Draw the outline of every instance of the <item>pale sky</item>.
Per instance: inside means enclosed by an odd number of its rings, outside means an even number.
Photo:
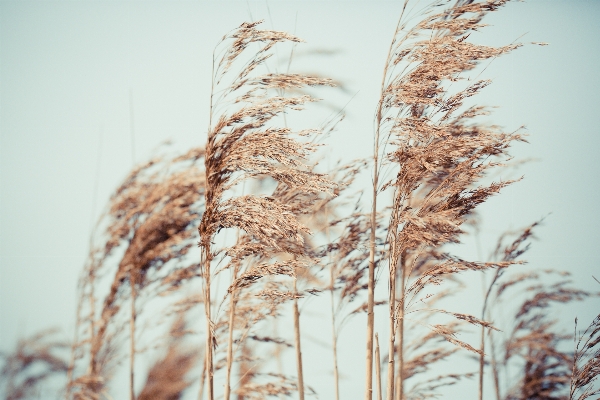
[[[327,1],[129,2],[111,1],[17,2],[1,1],[0,6],[0,351],[12,348],[19,337],[56,325],[71,339],[74,320],[77,278],[86,258],[91,227],[113,191],[135,162],[146,160],[157,145],[170,138],[180,150],[203,144],[207,125],[211,51],[222,35],[247,20],[265,19],[264,27],[293,32],[308,42],[298,47],[291,70],[316,73],[344,82],[344,91],[329,91],[331,104],[346,106],[347,118],[328,141],[332,159],[348,160],[369,155],[372,147],[372,122],[386,53],[401,7],[401,1]],[[530,144],[519,144],[512,153],[518,158],[535,158],[514,173],[526,177],[484,206],[482,248],[491,249],[495,237],[505,230],[519,228],[549,214],[527,258],[533,267],[571,270],[576,286],[590,290],[598,290],[591,276],[600,277],[598,262],[600,183],[600,112],[596,111],[600,103],[600,1],[533,1],[511,4],[484,21],[493,25],[473,39],[486,44],[549,42],[550,46],[526,46],[492,63],[484,74],[495,82],[477,99],[480,103],[499,106],[491,120],[509,131],[526,124]],[[357,391],[362,394],[364,359],[362,340],[344,357],[342,394],[351,399]],[[329,364],[319,361],[319,347],[306,351],[307,383],[316,388],[322,400],[332,396]],[[575,307],[562,317],[568,330],[575,315],[588,322],[598,313],[598,300]],[[134,141],[130,134],[130,92],[133,100]],[[333,50],[331,55],[318,54],[319,50]],[[309,321],[302,328],[310,331],[314,327]],[[476,387],[473,379],[466,390]],[[363,329],[357,322],[352,329]]]

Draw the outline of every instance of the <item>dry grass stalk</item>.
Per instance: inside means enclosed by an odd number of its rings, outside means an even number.
[[[378,335],[379,334],[375,333],[375,370],[377,389],[377,400],[382,400],[382,393],[381,372],[381,362]]]
[[[226,383],[224,397],[226,399],[228,399],[230,395],[230,391],[231,371],[233,363],[233,343],[234,323],[236,310],[237,298],[237,291],[234,290],[230,295],[229,318],[228,325],[229,325],[227,345],[227,355],[226,378]],[[235,265],[233,274],[232,278],[234,281],[238,279],[239,269],[239,265]]]
[[[129,391],[130,400],[134,400],[135,398],[134,378],[135,364],[135,354],[136,350],[135,339],[136,330],[135,328],[137,315],[136,308],[136,296],[137,298],[136,284],[133,271],[130,271],[129,276],[129,281],[131,293],[130,308],[130,335],[130,371],[129,373],[130,377],[129,384],[130,382]]]
[[[335,400],[339,400],[339,381],[338,358],[338,352],[337,348],[338,336],[336,330],[335,307],[334,293],[333,291],[334,279],[333,268],[331,268],[331,278],[330,285],[331,283],[330,297],[331,301],[332,337],[333,368],[333,374],[335,394]]]
[[[304,394],[305,386],[304,388],[303,369],[302,359],[301,342],[300,325],[299,318],[300,316],[298,306],[298,300],[299,299],[295,298],[293,304],[294,332],[294,339],[296,354],[296,360],[298,375],[298,392],[300,400],[304,400]],[[297,292],[297,278],[294,278],[294,292]]]

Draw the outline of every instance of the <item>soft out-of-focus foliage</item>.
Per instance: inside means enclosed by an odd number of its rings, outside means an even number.
[[[52,394],[43,388],[55,377],[64,375],[69,368],[63,351],[68,348],[67,343],[55,339],[58,333],[54,330],[46,330],[26,339],[20,340],[14,352],[9,354],[0,354],[3,364],[0,375],[4,388],[4,399],[9,400],[36,398],[43,394],[47,396]]]

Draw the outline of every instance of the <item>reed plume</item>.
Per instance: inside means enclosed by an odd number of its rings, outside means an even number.
[[[307,141],[319,131],[312,129],[293,132],[290,128],[273,127],[269,124],[288,110],[299,110],[315,99],[307,95],[287,97],[269,95],[274,90],[312,86],[333,85],[331,80],[295,74],[256,74],[257,69],[270,57],[272,47],[281,42],[300,42],[299,38],[283,32],[256,29],[260,22],[244,23],[222,38],[213,56],[211,103],[205,162],[206,185],[205,200],[206,207],[199,229],[204,281],[205,313],[207,328],[206,353],[206,368],[208,376],[208,398],[214,400],[213,376],[214,329],[211,312],[211,262],[218,254],[213,245],[217,233],[223,229],[234,228],[244,232],[249,239],[246,248],[252,247],[251,254],[237,247],[238,254],[246,257],[255,255],[269,259],[278,253],[289,254],[288,259],[270,264],[254,265],[231,283],[228,293],[247,287],[265,276],[278,275],[296,276],[296,271],[306,265],[302,234],[310,232],[300,222],[291,206],[278,200],[276,196],[241,195],[227,198],[226,192],[232,190],[241,182],[251,178],[268,177],[278,182],[279,188],[309,195],[330,192],[335,185],[325,175],[316,173],[309,168],[307,158],[317,147]],[[239,58],[250,45],[258,48],[247,60]],[[231,75],[229,70],[241,64],[237,74]],[[227,400],[231,389],[228,381],[225,390]],[[304,387],[300,382],[298,389],[302,399]],[[219,113],[223,105],[230,106],[227,110]],[[303,374],[299,367],[298,374],[301,383]]]
[[[181,281],[181,277],[170,277],[168,271],[161,271],[171,260],[181,260],[194,245],[194,232],[202,211],[202,195],[204,188],[204,173],[194,165],[203,157],[203,149],[192,149],[186,154],[165,159],[156,158],[134,169],[112,196],[106,218],[106,232],[104,236],[104,247],[93,256],[86,277],[107,273],[105,262],[121,247],[125,250],[119,261],[108,292],[99,311],[99,316],[95,315],[94,298],[90,297],[89,316],[91,327],[82,343],[89,349],[87,370],[77,378],[73,377],[69,387],[77,388],[74,393],[75,398],[97,398],[104,390],[109,377],[108,369],[115,360],[119,345],[119,339],[124,327],[116,321],[129,293],[131,306],[129,319],[130,333],[130,396],[134,396],[133,379],[135,347],[135,295],[152,283],[174,285]],[[84,280],[84,284],[93,288],[94,282]]]
[[[569,339],[569,335],[556,331],[557,321],[550,317],[549,310],[553,303],[562,304],[587,299],[592,293],[570,287],[568,278],[552,283],[544,283],[546,279],[557,274],[562,278],[568,277],[569,273],[549,271],[518,273],[508,277],[504,276],[497,280],[495,289],[490,298],[497,304],[510,293],[514,298],[516,291],[529,294],[516,311],[514,322],[508,337],[499,343],[497,341],[499,335],[494,332],[490,334],[492,369],[498,399],[516,400],[527,399],[568,399],[565,391],[572,379],[573,355],[563,349],[563,343]],[[509,386],[503,389],[501,372],[506,370],[509,365],[517,365],[521,372],[518,379],[508,375],[504,377]],[[514,242],[517,243],[523,235]],[[501,354],[497,353],[499,347]]]
[[[569,400],[583,400],[600,394],[600,389],[597,383],[598,376],[600,373],[600,349],[597,347],[600,342],[600,315],[598,315],[582,333],[577,333],[577,317],[575,320],[575,333],[573,338],[576,343],[572,363],[573,364],[570,382]]]
[[[487,114],[485,107],[477,106],[464,107],[465,100],[475,95],[490,83],[487,79],[461,85],[465,80],[478,79],[467,75],[480,64],[516,49],[519,45],[492,47],[473,44],[467,40],[471,33],[483,27],[481,21],[486,14],[503,6],[507,0],[481,2],[459,1],[438,11],[443,2],[434,1],[418,11],[410,1],[405,2],[385,63],[380,97],[375,114],[373,196],[372,220],[377,213],[377,196],[387,188],[393,189],[393,202],[387,233],[389,276],[389,361],[387,391],[387,400],[404,399],[403,357],[404,316],[418,294],[430,283],[438,283],[447,275],[463,271],[505,267],[510,263],[474,263],[445,254],[441,262],[410,283],[414,263],[424,254],[449,243],[459,243],[462,232],[461,226],[473,209],[513,181],[504,181],[481,184],[489,169],[500,165],[498,160],[506,156],[511,143],[522,139],[519,133],[504,133],[496,127],[482,124],[476,117]],[[371,400],[373,304],[373,279],[370,271],[366,398]],[[444,328],[434,328],[436,332],[451,342],[469,350],[476,351],[473,347],[446,334]],[[395,383],[395,361],[396,335],[398,335],[398,351],[400,376],[397,390]],[[375,233],[371,237],[371,270],[374,266]],[[482,320],[469,316],[470,322],[482,325]],[[399,278],[400,299],[395,298]],[[421,20],[415,24],[411,23],[417,16]],[[384,177],[393,172],[393,179]]]
[[[530,246],[529,240],[532,238],[534,229],[542,222],[538,221],[523,229],[520,233],[511,243],[505,246],[503,244],[504,240],[510,233],[505,233],[499,239],[491,258],[500,259],[505,262],[510,262],[516,260],[529,250]],[[485,327],[482,326],[480,340],[480,348],[481,352],[479,358],[479,398],[483,400],[484,378],[485,352]],[[497,269],[486,291],[482,308],[481,319],[487,318],[486,314],[490,298],[495,285],[506,270],[504,269]],[[498,385],[496,379],[496,390],[498,391]]]

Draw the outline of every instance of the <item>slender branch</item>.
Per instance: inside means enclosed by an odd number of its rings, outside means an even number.
[[[295,343],[296,355],[297,370],[298,380],[298,388],[299,400],[304,400],[304,389],[303,372],[302,361],[301,342],[300,331],[299,314],[297,294],[297,277],[294,277],[294,306],[293,304],[294,320]]]
[[[334,302],[334,271],[333,264],[330,271],[331,281],[330,293],[331,295],[331,304],[332,338],[333,364],[333,369],[335,392],[335,400],[339,400],[339,378],[338,371],[337,348],[337,343],[336,322],[336,318]]]
[[[211,319],[211,285],[210,262],[210,249],[206,248],[207,244],[203,248],[205,289],[204,292],[205,297],[204,299],[206,324],[206,366],[205,368],[208,379],[207,380],[208,400],[214,400],[213,372],[213,348],[212,344],[213,340],[212,324]]]
[[[479,359],[479,400],[483,400],[483,385],[485,357],[485,327],[481,326],[481,334],[480,349],[481,351]],[[485,296],[483,305],[482,309],[481,320],[484,320],[490,295],[494,286],[496,282],[499,278],[501,273],[501,269],[497,269],[493,279],[489,286]]]
[[[394,264],[390,263],[389,301],[389,328],[390,326],[389,345],[388,375],[387,384],[387,400],[394,400],[394,395],[395,363],[394,365],[395,357],[395,344],[396,322],[396,269]]]
[[[200,382],[198,396],[198,400],[202,400],[203,398],[206,373],[206,352],[204,355],[204,359],[202,365],[202,370],[200,378]]]
[[[377,384],[377,400],[382,400],[382,395],[381,372],[381,368],[380,349],[379,344],[378,335],[379,334],[375,333],[375,359],[376,363],[375,365],[375,369]]]
[[[134,379],[135,350],[135,333],[136,311],[135,306],[137,293],[135,283],[134,274],[133,270],[134,266],[132,266],[129,274],[129,278],[131,289],[131,298],[130,321],[130,375],[129,379],[130,387],[129,395],[131,400],[135,400]]]
[[[374,313],[375,265],[376,227],[377,201],[377,197],[379,189],[379,175],[380,171],[379,158],[380,137],[386,80],[391,59],[395,38],[396,38],[402,17],[401,15],[391,42],[385,64],[382,78],[380,98],[378,103],[375,123],[376,125],[374,142],[373,163],[373,175],[372,206],[370,222],[369,261],[368,297],[367,308],[366,371],[366,379],[365,400],[372,400],[373,358]]]
[[[396,391],[398,400],[404,400],[404,327],[405,305],[406,279],[411,274],[407,274],[405,270],[404,263],[406,258],[403,252],[399,264],[401,266],[400,271],[400,303],[398,321],[398,345],[397,349],[398,359],[398,383]]]
[[[495,389],[496,396],[496,400],[500,400],[502,399],[500,391],[499,373],[496,359],[494,342],[492,338],[491,338],[490,342],[491,348],[490,350],[491,354],[491,365],[493,374]],[[491,330],[490,333],[491,335]]]
[[[233,336],[235,317],[235,311],[237,299],[236,298],[236,291],[234,290],[231,294],[230,304],[229,325],[228,339],[227,356],[226,379],[224,396],[224,400],[230,400],[230,389],[231,371],[233,360]],[[233,282],[237,279],[239,266],[237,264],[234,269],[234,274],[232,282]]]

